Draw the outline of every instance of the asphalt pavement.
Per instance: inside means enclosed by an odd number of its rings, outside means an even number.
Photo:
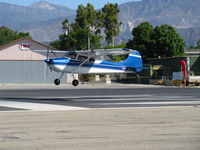
[[[18,110],[37,110],[42,111],[42,108],[49,108],[44,110],[63,110],[80,109],[107,108],[142,107],[151,107],[190,106],[200,106],[200,95],[199,88],[191,88],[169,87],[154,86],[128,85],[107,85],[109,86],[101,85],[96,86],[90,85],[86,85],[79,87],[70,87],[69,85],[60,87],[54,86],[45,87],[43,86],[32,86],[30,87],[22,86],[18,89],[14,86],[9,89],[8,87],[0,89],[0,111],[11,110],[15,109]]]
[[[200,93],[198,88],[167,87],[146,85],[123,85],[113,84],[111,85],[82,85],[78,87],[73,87],[70,85],[55,86],[51,85],[0,85],[0,150],[33,150],[37,149],[48,150],[64,150],[68,149],[79,150],[129,150],[133,149],[142,150],[167,150],[171,149],[176,150],[200,150]]]
[[[200,150],[200,107],[175,107],[156,108],[142,108],[120,109],[99,109],[68,111],[47,111],[43,112],[27,111],[15,111],[13,112],[9,111],[0,113],[0,149],[3,150],[60,150],[113,150],[190,150]]]

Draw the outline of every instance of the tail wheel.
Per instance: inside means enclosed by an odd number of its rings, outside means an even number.
[[[55,79],[54,81],[55,85],[60,85],[60,80],[59,79]]]
[[[77,86],[79,83],[79,81],[75,79],[75,80],[72,81],[72,85],[75,86]]]

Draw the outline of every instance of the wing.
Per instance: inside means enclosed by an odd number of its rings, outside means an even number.
[[[52,50],[31,50],[33,51],[40,54],[45,55],[45,56],[50,58],[63,57],[75,54],[75,52],[73,51],[66,51]]]
[[[118,48],[116,49],[103,49],[89,50],[73,51],[67,51],[51,50],[32,50],[35,52],[51,57],[62,57],[76,55],[88,57],[90,56],[97,57],[101,56],[105,56],[109,57],[115,55],[123,55],[132,53],[136,52],[136,50],[125,48]]]

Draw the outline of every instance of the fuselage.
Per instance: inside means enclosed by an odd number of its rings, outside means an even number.
[[[93,62],[82,62],[84,61],[74,60],[73,59],[66,57],[62,58],[46,59],[45,61],[50,68],[57,72],[72,73],[80,73],[84,74],[85,73],[89,74],[102,73],[132,73],[136,71],[126,66],[121,62],[112,62],[104,60],[96,60]]]

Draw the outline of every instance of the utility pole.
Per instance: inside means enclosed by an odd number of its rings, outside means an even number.
[[[88,35],[88,50],[90,50],[90,30],[89,28]]]

